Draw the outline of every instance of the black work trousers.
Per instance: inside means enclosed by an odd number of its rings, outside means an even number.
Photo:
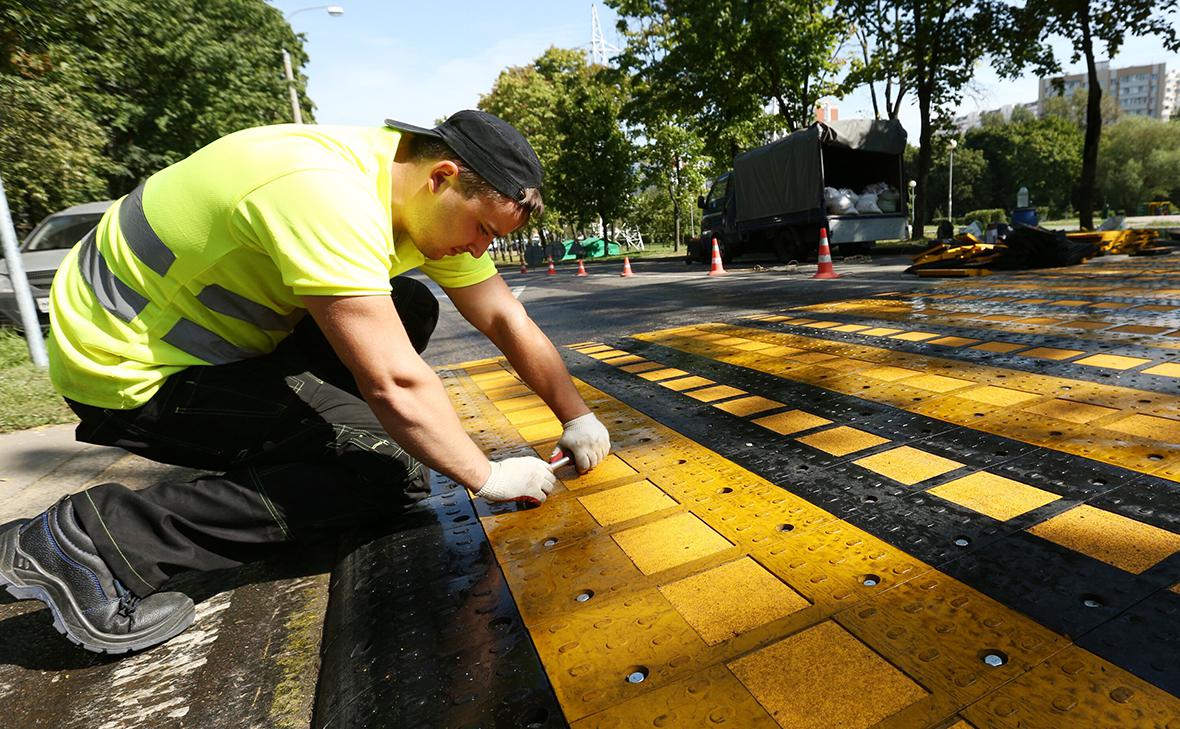
[[[354,381],[310,316],[271,354],[225,365],[192,367],[170,376],[152,400],[133,410],[111,410],[66,400],[80,418],[77,440],[122,448],[155,461],[222,473],[189,480],[164,481],[137,492],[117,483],[103,483],[71,497],[80,521],[114,574],[137,595],[146,597],[176,572],[230,567],[272,555],[285,542],[321,537],[348,528],[398,516],[429,492],[428,473],[386,433],[367,404],[360,397]],[[421,282],[401,277],[393,279],[393,299],[414,347],[422,352],[439,318],[436,297]]]

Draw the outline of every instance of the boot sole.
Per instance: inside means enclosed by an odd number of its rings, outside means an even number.
[[[13,598],[20,600],[35,599],[46,605],[53,615],[53,627],[73,643],[88,651],[107,654],[120,654],[145,649],[167,641],[190,627],[195,619],[195,606],[190,604],[188,608],[171,619],[147,632],[132,636],[111,635],[96,630],[88,625],[71,599],[65,585],[51,575],[45,574],[36,561],[20,550],[17,541],[21,524],[17,524],[0,534],[0,583]],[[34,582],[26,581],[15,573],[15,559],[18,554],[37,568],[41,580]],[[80,619],[67,621],[57,601],[58,596],[71,606]]]

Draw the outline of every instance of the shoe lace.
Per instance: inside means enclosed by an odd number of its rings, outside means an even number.
[[[121,615],[129,618],[133,616],[136,611],[141,598],[136,596],[128,590],[117,580],[114,583],[115,589],[119,599],[119,604],[116,612]]]

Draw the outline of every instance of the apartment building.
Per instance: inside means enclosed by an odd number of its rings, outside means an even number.
[[[1104,94],[1116,99],[1123,114],[1145,116],[1160,119],[1168,119],[1176,108],[1180,89],[1180,71],[1168,71],[1166,63],[1112,69],[1107,62],[1097,63],[1098,79]],[[1039,79],[1039,103],[1047,98],[1060,95],[1071,96],[1078,90],[1088,90],[1088,76],[1083,73]]]

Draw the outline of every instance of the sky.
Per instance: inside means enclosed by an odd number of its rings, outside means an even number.
[[[303,70],[309,79],[308,92],[317,106],[316,119],[321,124],[373,125],[388,117],[427,126],[457,110],[476,107],[480,95],[488,92],[502,68],[528,64],[550,46],[589,49],[591,38],[591,3],[587,0],[502,0],[495,2],[464,0],[409,2],[402,0],[337,0],[345,14],[332,18],[323,7],[305,0],[272,0],[271,4],[288,15],[294,31],[304,34],[310,62]],[[987,110],[1010,104],[1037,100],[1037,78],[1031,73],[1018,80],[1002,80],[984,63],[955,113]],[[1166,62],[1173,68],[1180,67],[1180,56],[1168,54],[1157,39],[1146,38],[1129,41],[1111,64],[1116,67]],[[866,88],[842,100],[831,100],[843,118],[872,117],[872,105]],[[616,15],[600,2],[596,7],[607,44],[622,45],[615,29]],[[901,121],[913,140],[918,134],[918,114],[912,98],[903,106]],[[1055,45],[1068,73],[1083,71],[1084,63],[1069,64],[1068,43],[1060,39]]]

